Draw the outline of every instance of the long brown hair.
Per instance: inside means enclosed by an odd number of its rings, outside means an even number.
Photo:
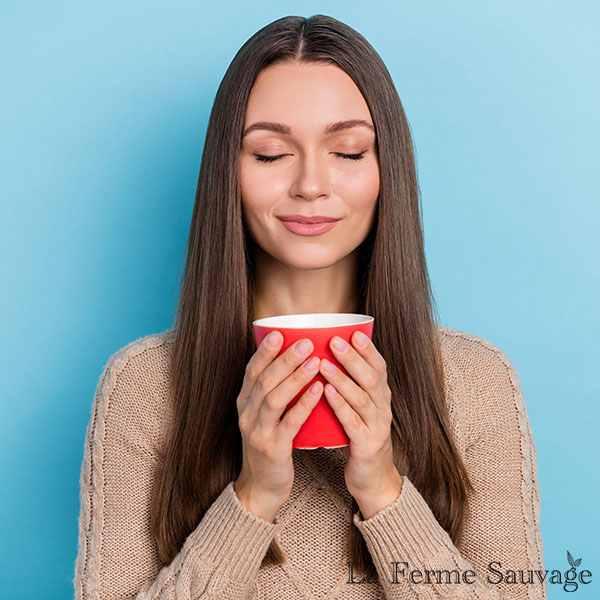
[[[162,562],[169,563],[225,486],[237,477],[242,467],[242,444],[236,404],[246,365],[256,348],[252,331],[254,280],[252,242],[243,223],[238,172],[238,158],[248,98],[258,73],[270,64],[291,61],[324,62],[337,65],[353,79],[367,102],[375,126],[380,175],[380,190],[376,217],[372,230],[360,247],[359,312],[375,316],[374,343],[386,360],[393,412],[392,437],[396,464],[421,493],[441,525],[458,544],[470,480],[451,437],[444,397],[443,375],[435,307],[424,254],[421,208],[411,135],[404,111],[390,74],[376,51],[358,32],[332,17],[318,14],[307,18],[292,16],[281,18],[259,30],[239,50],[220,83],[209,120],[186,250],[186,261],[176,316],[172,371],[172,390],[176,413],[151,505],[152,528]],[[376,571],[362,536],[352,522],[350,529],[350,552],[357,571],[373,575]],[[275,538],[262,564],[280,564],[285,558]]]

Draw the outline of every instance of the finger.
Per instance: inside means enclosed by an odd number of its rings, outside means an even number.
[[[386,399],[383,390],[384,381],[379,372],[368,363],[366,359],[344,340],[336,336],[330,341],[330,346],[335,357],[338,361],[363,390],[369,394],[377,407],[382,409],[385,405]],[[340,349],[335,345],[337,340],[342,341],[345,349]],[[341,394],[345,393],[340,389]]]
[[[304,360],[308,358],[314,347],[311,341],[307,339],[301,339],[289,347],[280,355],[263,369],[256,379],[249,398],[247,409],[252,418],[255,418],[264,400],[265,396],[273,390],[299,366]],[[285,402],[283,407],[281,413],[287,402]],[[308,342],[304,346],[303,342]],[[292,395],[287,401],[293,397]]]
[[[388,378],[387,363],[370,338],[360,331],[355,331],[351,339],[352,344],[358,353],[379,375],[381,389],[388,408],[390,407],[392,394],[388,384]]]
[[[281,437],[286,443],[291,443],[301,427],[322,396],[323,390],[323,385],[319,380],[310,386],[302,395],[298,400],[286,413],[279,424],[276,428],[276,435]]]
[[[244,377],[241,389],[238,398],[238,411],[240,412],[248,398],[259,376],[262,372],[277,356],[283,342],[283,337],[281,333],[277,331],[272,331],[263,339],[254,353],[246,365]]]
[[[320,372],[325,378],[344,398],[358,414],[366,425],[371,428],[377,417],[377,407],[369,394],[327,359],[321,359]]]
[[[320,359],[314,356],[306,360],[289,375],[276,387],[265,395],[264,399],[258,410],[257,419],[260,425],[271,430],[278,424],[282,414],[287,406],[315,376],[318,372],[320,363]]]
[[[352,345],[360,356],[379,374],[380,378],[384,385],[387,385],[387,365],[385,360],[372,341],[368,336],[359,331],[355,331],[351,339]]]
[[[371,339],[366,335],[359,331],[355,331],[351,339],[352,345],[367,361],[376,371],[381,372],[385,371],[386,367],[386,362],[382,355],[379,352]]]
[[[359,414],[354,410],[342,395],[338,393],[332,385],[328,383],[324,387],[325,396],[327,400],[343,427],[346,434],[351,442],[357,443],[360,439],[366,435],[366,426]]]

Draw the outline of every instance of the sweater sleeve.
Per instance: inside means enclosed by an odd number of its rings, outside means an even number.
[[[392,582],[407,581],[419,598],[451,598],[489,600],[546,600],[546,582],[542,583],[534,571],[539,570],[544,578],[536,452],[517,373],[505,354],[495,349],[478,372],[475,417],[471,424],[472,437],[464,455],[465,465],[475,489],[468,501],[460,550],[455,546],[447,532],[441,527],[425,500],[407,476],[403,476],[403,486],[397,500],[365,521],[359,511],[353,515],[353,520],[365,539],[387,599],[391,600],[402,597],[402,586]],[[474,572],[457,581],[456,570],[462,576],[468,570]],[[524,572],[524,584],[520,578],[519,570]],[[427,576],[425,570],[436,571]]]
[[[76,600],[121,600],[125,598],[140,600],[195,600],[207,598],[241,599],[250,597],[263,558],[277,530],[277,524],[266,521],[246,509],[235,493],[232,481],[226,486],[188,537],[170,564],[162,566],[150,528],[150,506],[153,483],[158,463],[156,433],[162,412],[147,398],[158,391],[148,373],[140,372],[131,356],[128,360],[114,355],[107,366],[96,391],[91,419],[87,428],[80,482],[79,545],[75,568],[74,586]]]

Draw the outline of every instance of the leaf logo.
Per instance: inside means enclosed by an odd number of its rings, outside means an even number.
[[[567,556],[570,566],[574,568],[579,566],[581,562],[582,558],[579,558],[575,560],[572,556],[568,550],[567,551]]]

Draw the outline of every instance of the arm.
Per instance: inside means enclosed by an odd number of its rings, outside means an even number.
[[[211,506],[170,564],[162,567],[150,529],[150,506],[153,483],[160,455],[161,422],[166,418],[160,404],[165,397],[154,373],[140,372],[140,363],[131,354],[127,357],[115,355],[109,362],[96,392],[91,419],[87,430],[80,484],[79,546],[74,581],[76,600],[103,600],[130,598],[138,600],[222,598],[240,599],[249,597],[263,558],[277,529],[276,524],[263,520],[246,509],[237,497],[231,481]]]
[[[445,530],[440,526],[426,502],[408,478],[404,475],[401,493],[394,502],[370,518],[363,521],[359,511],[354,516],[354,522],[364,536],[388,600],[401,597],[401,586],[389,583],[407,578],[411,570],[474,571],[474,576],[467,576],[468,583],[447,583],[449,575],[429,576],[430,584],[425,583],[426,575],[413,577],[415,583],[407,580],[419,597],[491,600],[546,600],[546,590],[534,573],[534,583],[528,584],[499,582],[499,575],[488,568],[488,564],[497,561],[492,567],[502,572],[506,580],[506,569],[525,571],[525,582],[529,576],[528,570],[543,570],[542,545],[540,529],[539,487],[537,479],[537,458],[518,377],[514,368],[502,352],[487,350],[485,365],[478,365],[476,393],[471,402],[476,402],[473,436],[465,451],[465,464],[475,489],[468,502],[461,549],[456,548]],[[391,562],[406,563],[395,567]]]

